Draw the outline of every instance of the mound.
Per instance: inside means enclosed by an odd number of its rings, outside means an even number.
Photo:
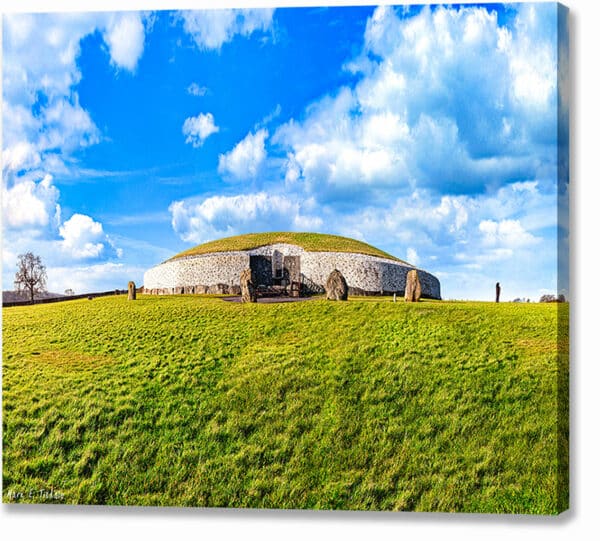
[[[234,236],[204,243],[184,251],[172,257],[169,261],[175,260],[183,257],[222,252],[253,250],[260,247],[279,243],[296,245],[308,252],[328,252],[355,253],[379,257],[407,264],[407,263],[385,252],[366,243],[353,239],[335,235],[301,232],[269,232],[265,233],[256,233]]]
[[[159,265],[148,270],[144,276],[145,292],[152,294],[217,294],[240,295],[240,277],[243,271],[250,268],[256,288],[265,294],[304,295],[324,293],[328,276],[335,268],[342,273],[347,282],[349,295],[363,295],[404,294],[407,272],[415,267],[379,249],[358,240],[339,236],[315,233],[273,232],[269,233],[254,233],[221,239],[202,244],[180,253]],[[418,268],[420,282],[423,286],[423,295],[430,298],[440,299],[440,284],[436,277]]]

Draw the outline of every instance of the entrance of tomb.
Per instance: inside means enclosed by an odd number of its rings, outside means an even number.
[[[275,251],[273,256],[250,255],[250,268],[253,274],[257,289],[258,295],[269,296],[299,296],[301,289],[300,256],[284,256],[280,251]]]
[[[273,286],[273,281],[272,262],[270,256],[254,255],[250,255],[250,267],[256,286]]]

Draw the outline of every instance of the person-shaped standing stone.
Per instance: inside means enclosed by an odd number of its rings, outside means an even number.
[[[405,293],[405,302],[419,302],[421,295],[421,286],[417,271],[418,270],[413,269],[408,272],[406,276]]]
[[[241,302],[257,302],[257,296],[253,278],[251,268],[246,268],[241,274],[240,278],[241,298]]]
[[[136,300],[136,287],[134,282],[130,281],[128,284],[128,300]]]

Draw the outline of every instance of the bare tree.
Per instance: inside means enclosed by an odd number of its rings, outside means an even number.
[[[31,302],[33,302],[35,294],[46,291],[46,279],[47,281],[46,269],[42,262],[40,257],[30,252],[18,256],[17,270],[14,283],[15,287],[18,291],[28,291]]]

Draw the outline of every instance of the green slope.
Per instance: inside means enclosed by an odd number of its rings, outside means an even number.
[[[397,510],[469,512],[557,513],[567,505],[568,399],[568,337],[567,304],[442,302],[394,303],[388,298],[352,298],[346,304],[320,300],[285,304],[236,304],[209,297],[141,295],[134,303],[121,296],[3,309],[3,501],[86,504]],[[34,489],[61,492],[63,499],[53,501]]]
[[[285,243],[299,246],[307,251],[316,252],[351,252],[380,257],[403,263],[407,263],[393,256],[366,243],[345,237],[325,234],[300,232],[268,232],[264,233],[254,233],[230,237],[204,243],[175,255],[171,260],[188,256],[205,254],[218,252],[248,250],[275,243]]]

